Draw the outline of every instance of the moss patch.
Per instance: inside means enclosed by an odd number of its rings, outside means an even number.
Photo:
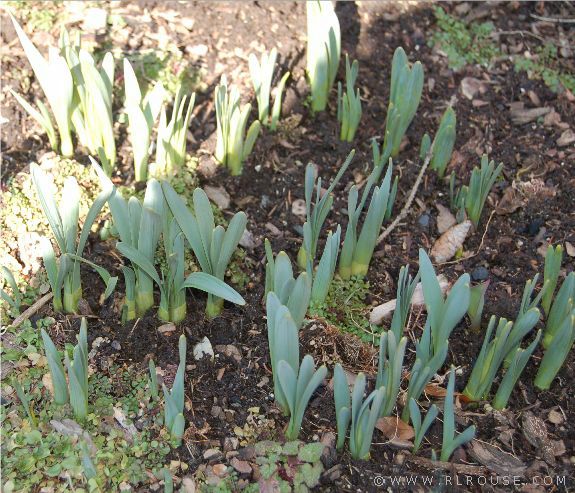
[[[368,313],[370,307],[365,304],[369,289],[369,283],[362,278],[352,278],[348,280],[343,280],[336,275],[332,283],[327,297],[324,303],[310,305],[309,314],[313,317],[321,318],[342,331],[353,334],[365,342],[375,344],[379,337],[379,333],[376,327],[370,326]]]

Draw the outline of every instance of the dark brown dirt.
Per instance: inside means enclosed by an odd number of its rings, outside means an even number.
[[[447,104],[454,97],[458,122],[456,152],[450,166],[464,183],[483,152],[489,152],[490,159],[504,163],[504,179],[496,183],[478,229],[466,240],[465,249],[476,255],[436,268],[452,280],[479,267],[487,268],[489,281],[485,314],[515,318],[525,281],[543,269],[543,257],[536,252],[542,242],[575,244],[574,147],[558,148],[555,142],[561,133],[556,127],[530,124],[518,126],[511,122],[509,103],[521,101],[530,107],[529,90],[538,96],[541,106],[552,106],[564,122],[575,122],[575,104],[565,96],[552,93],[542,82],[529,80],[525,73],[515,73],[510,62],[502,61],[490,70],[471,66],[458,73],[448,69],[445,59],[426,45],[435,21],[428,4],[405,12],[398,7],[374,2],[337,4],[342,30],[342,51],[359,60],[364,113],[355,144],[357,153],[351,170],[336,189],[334,209],[325,228],[346,224],[346,199],[352,173],[366,175],[371,159],[370,138],[383,135],[393,50],[401,44],[411,60],[420,59],[424,65],[426,82],[421,103],[394,171],[401,177],[394,212],[400,210],[419,171],[419,143],[424,132],[433,133]],[[179,49],[205,43],[209,48],[203,64],[207,69],[209,90],[198,96],[190,150],[213,148],[215,123],[211,92],[219,79],[218,66],[222,54],[240,47],[247,53],[254,38],[269,48],[277,44],[285,67],[293,71],[283,106],[302,118],[297,130],[284,134],[260,136],[241,177],[231,178],[223,168],[207,182],[224,186],[231,196],[235,208],[244,210],[249,216],[248,228],[259,241],[268,236],[276,252],[284,248],[294,259],[300,243],[302,220],[291,213],[292,200],[303,197],[304,166],[309,162],[317,164],[324,181],[333,177],[351,148],[339,142],[333,96],[329,110],[312,118],[303,104],[306,86],[293,81],[301,80],[305,66],[305,8],[300,2],[211,3],[139,2],[152,10],[174,10],[196,21],[191,32],[171,31]],[[114,298],[99,307],[102,285],[97,276],[84,269],[85,297],[97,316],[90,321],[91,337],[103,336],[110,340],[101,349],[103,356],[113,355],[118,362],[143,364],[151,356],[160,368],[177,361],[177,339],[181,329],[188,335],[188,361],[195,366],[187,376],[193,386],[192,409],[185,418],[198,430],[210,428],[187,442],[199,459],[191,460],[185,446],[175,453],[194,469],[201,461],[201,451],[231,435],[235,425],[243,426],[249,407],[255,406],[282,422],[274,407],[269,383],[257,386],[264,378],[271,379],[264,314],[261,304],[264,283],[263,244],[248,253],[257,267],[250,275],[245,308],[227,306],[222,316],[210,321],[203,318],[204,296],[189,296],[188,316],[173,335],[160,335],[156,329],[161,324],[152,312],[134,324],[120,325]],[[530,474],[571,475],[570,460],[575,451],[575,402],[570,392],[575,363],[572,352],[550,392],[538,392],[531,386],[542,351],[537,350],[511,397],[509,414],[516,425],[511,453],[533,468]],[[437,236],[435,203],[449,204],[447,183],[428,171],[407,218],[379,248],[370,268],[370,302],[384,302],[394,296],[399,268],[408,262],[416,270],[418,248],[430,248]],[[324,485],[326,491],[375,491],[374,476],[429,474],[406,453],[388,445],[377,431],[369,462],[355,462],[345,453],[337,458],[342,476],[334,483]],[[373,369],[373,352],[358,341],[351,341],[320,322],[303,329],[301,350],[329,363],[340,360],[352,371]],[[48,148],[44,136],[40,142],[30,121],[7,95],[2,102],[2,114],[9,119],[2,136],[5,170],[10,175]],[[547,424],[553,440],[563,440],[566,450],[554,467],[546,465],[520,432],[521,414],[528,408],[546,421],[550,409],[561,409],[566,425]],[[541,4],[512,2],[471,8],[484,10],[500,31],[530,31],[532,12],[541,15]],[[462,324],[452,334],[446,370],[451,363],[463,369],[456,386],[461,391],[483,339]],[[312,400],[304,422],[303,438],[314,439],[336,427],[331,392],[322,386]],[[506,214],[491,214],[506,190],[522,178],[540,178],[554,196],[532,195],[516,211]],[[478,425],[477,439],[496,444],[496,419],[481,406],[469,406],[460,412],[461,417]],[[219,352],[215,362],[193,362],[192,347],[206,335],[213,345],[232,344],[242,353],[240,362]],[[461,80],[468,75],[490,82],[478,108],[458,91]],[[3,59],[2,85],[13,83],[24,66],[20,54]],[[226,72],[237,74],[238,82],[248,88],[247,62],[240,56],[225,57]],[[118,264],[107,252],[108,247],[93,243],[90,258],[117,272]],[[129,26],[140,43],[132,43],[127,51],[150,45],[142,28]],[[236,411],[231,422],[211,416],[213,405]],[[435,451],[441,448],[441,425],[436,423],[428,437]],[[452,459],[461,464],[473,461],[462,451]],[[152,30],[169,26],[165,19],[156,16]],[[574,270],[574,258],[565,256],[564,271]],[[1,36],[16,49],[11,31],[7,28]],[[409,350],[404,367],[409,368],[414,356]],[[421,316],[411,329],[419,336]],[[538,41],[526,36],[522,41],[528,46]],[[430,447],[425,447],[418,455],[430,457]],[[34,82],[28,95],[39,94]],[[121,350],[112,349],[112,341],[120,342]],[[281,232],[274,236],[270,223]]]

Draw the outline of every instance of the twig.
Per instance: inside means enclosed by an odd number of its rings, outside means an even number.
[[[554,23],[575,23],[575,19],[561,18],[553,18],[549,17],[539,16],[535,14],[530,14],[530,16],[538,20]]]
[[[131,337],[136,327],[139,323],[141,319],[142,318],[138,318],[134,324],[128,336],[128,340]]]
[[[446,470],[451,470],[458,474],[464,474],[474,476],[484,476],[489,474],[489,470],[482,466],[478,466],[467,464],[462,464],[430,460],[423,457],[413,456],[408,456],[407,459],[410,462],[427,468],[433,470],[441,469]]]
[[[542,42],[545,42],[545,38],[529,31],[519,30],[512,30],[510,31],[496,31],[491,34],[491,37],[496,37],[502,35],[517,35],[526,36],[524,35],[530,36]]]
[[[51,300],[53,296],[52,292],[48,293],[38,300],[31,306],[15,319],[11,325],[12,327],[16,328],[23,322],[28,319],[44,306],[47,302]]]
[[[414,199],[425,172],[431,160],[435,141],[434,139],[427,153],[423,164],[411,191],[403,208],[394,220],[378,238],[376,244],[378,245],[386,239],[395,228],[407,215]]]

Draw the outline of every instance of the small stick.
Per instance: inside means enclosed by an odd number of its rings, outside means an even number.
[[[543,22],[558,23],[575,23],[575,19],[569,18],[554,18],[541,16],[533,14],[530,14],[530,16],[538,20],[545,21]]]
[[[530,36],[542,42],[545,42],[545,39],[543,37],[529,31],[519,30],[513,30],[509,31],[501,31],[493,32],[490,37],[496,37],[502,35],[513,35]]]
[[[20,315],[16,318],[10,326],[16,328],[23,322],[28,319],[44,306],[47,302],[51,300],[53,296],[52,292],[48,293],[38,300],[31,306],[27,309]]]
[[[376,244],[378,245],[386,239],[395,228],[407,215],[414,199],[425,172],[431,160],[435,141],[434,139],[427,153],[423,164],[411,191],[403,208],[394,220],[378,238]]]
[[[464,474],[474,476],[484,476],[490,473],[488,469],[482,466],[477,466],[469,464],[462,464],[430,460],[423,457],[413,456],[408,456],[407,460],[412,463],[434,470],[438,469],[451,470],[455,471],[458,474]]]

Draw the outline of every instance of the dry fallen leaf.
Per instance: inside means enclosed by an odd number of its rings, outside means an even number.
[[[515,185],[514,186],[529,199],[539,199],[547,197],[554,197],[557,193],[556,189],[551,186],[547,186],[544,181],[538,178],[534,178],[530,180],[525,182],[521,182]]]
[[[442,234],[454,225],[457,221],[455,217],[448,208],[439,203],[435,205],[439,213],[437,219],[437,225],[439,233]]]
[[[447,394],[447,392],[446,388],[436,384],[427,384],[424,389],[424,392],[427,396],[439,398],[444,398]]]
[[[208,197],[219,209],[224,210],[228,208],[231,200],[230,196],[226,190],[221,186],[216,187],[207,185],[206,184],[203,188],[205,192]]]
[[[543,126],[548,126],[559,125],[561,122],[561,117],[559,113],[554,110],[553,110],[546,115],[545,115],[543,124],[545,125]]]
[[[526,411],[522,423],[523,425],[522,430],[525,437],[539,452],[541,456],[548,464],[553,465],[555,464],[555,450],[554,445],[548,436],[547,429],[544,421],[540,418],[536,416],[530,411]]]
[[[565,243],[566,251],[567,255],[571,257],[575,257],[575,246],[571,243],[567,241]]]
[[[77,422],[71,419],[65,419],[59,420],[51,420],[50,424],[55,431],[63,435],[68,436],[76,436],[84,440],[92,453],[96,453],[98,449],[96,447],[89,433],[84,430]]]
[[[551,112],[554,109],[550,107],[532,108],[526,109],[522,108],[512,107],[510,111],[512,122],[517,125],[529,123],[536,120],[540,117],[544,116]]]
[[[444,398],[447,394],[447,389],[437,384],[427,384],[424,389],[424,393],[429,397],[440,398]],[[465,395],[459,392],[455,391],[454,394],[455,399],[461,403],[468,403],[472,401]]]
[[[138,430],[136,429],[135,425],[130,422],[127,418],[123,410],[119,407],[114,407],[113,410],[114,414],[114,418],[117,422],[122,428],[126,432],[127,438],[132,439],[138,434]]]
[[[349,371],[344,368],[343,370],[349,387],[351,388],[355,385],[355,381],[357,377],[358,376],[354,373]],[[334,382],[333,378],[329,381],[328,387],[332,392],[334,388]]]
[[[472,100],[477,93],[482,94],[486,92],[488,87],[487,83],[476,78],[470,77],[466,77],[461,80],[460,88],[462,93],[467,99]]]
[[[497,205],[496,210],[497,214],[502,215],[507,214],[511,214],[524,205],[524,201],[513,187],[508,187],[505,191],[502,198]]]
[[[520,459],[488,443],[475,440],[473,440],[468,448],[470,454],[476,461],[485,466],[491,471],[501,475],[505,475],[522,476],[527,467]]]
[[[443,234],[440,237],[435,243],[431,251],[431,254],[435,261],[439,263],[445,262],[451,259],[463,244],[471,227],[471,221],[467,220],[459,224],[453,226]]]
[[[201,341],[194,346],[193,350],[194,360],[201,360],[205,356],[209,356],[213,360],[215,356],[213,348],[210,341],[208,337],[204,337]]]
[[[52,378],[51,373],[45,373],[42,378],[42,382],[44,386],[49,392],[53,397],[54,393],[54,390]]]
[[[407,441],[412,439],[415,435],[413,428],[408,424],[404,422],[396,416],[391,416],[387,417],[384,417],[377,420],[375,427],[385,435],[388,439],[393,440]]]

